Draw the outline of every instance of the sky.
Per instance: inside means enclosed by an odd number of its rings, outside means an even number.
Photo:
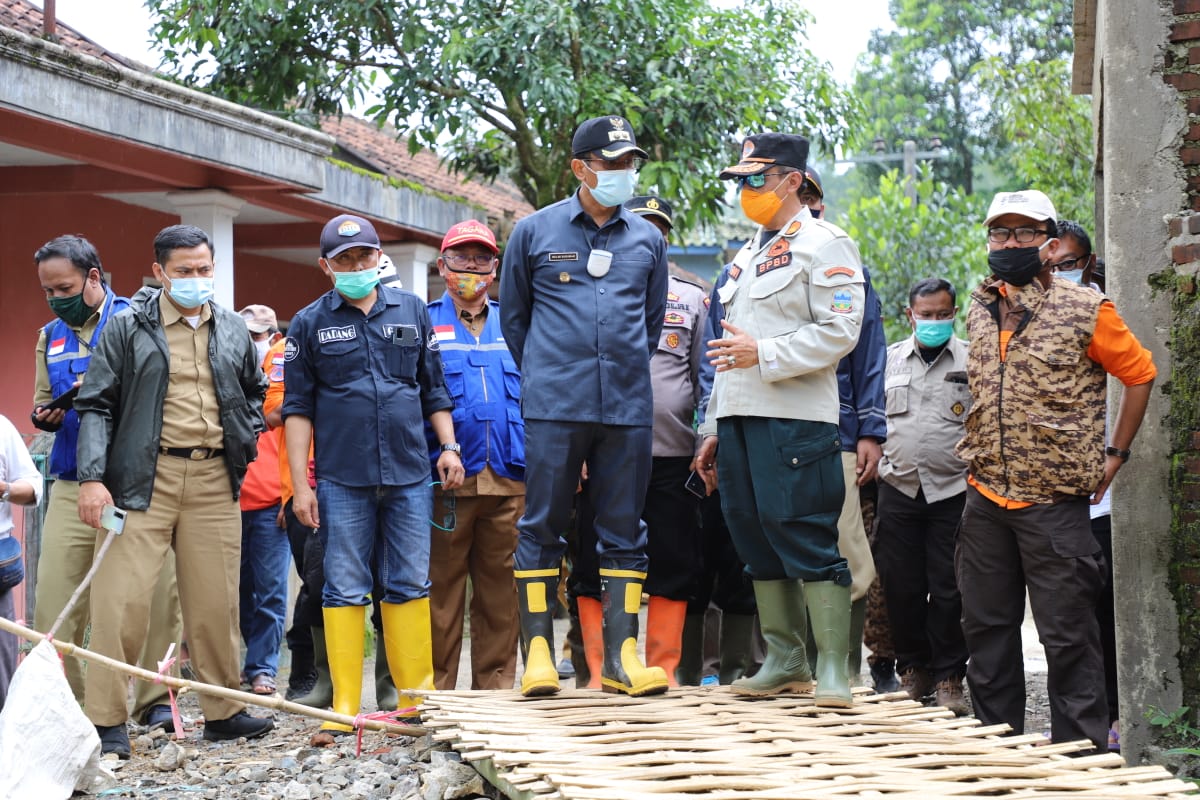
[[[801,4],[814,14],[815,22],[810,28],[810,47],[818,57],[829,62],[838,81],[844,84],[849,82],[857,55],[865,51],[871,31],[877,27],[890,26],[887,10],[887,0],[859,0],[836,2],[829,0],[802,0]],[[141,0],[57,0],[57,18],[109,50],[152,66],[158,65],[158,58],[150,49],[150,16]],[[43,0],[31,0],[40,7]]]

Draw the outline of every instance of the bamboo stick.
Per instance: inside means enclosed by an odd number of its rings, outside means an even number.
[[[165,675],[127,664],[83,648],[69,642],[51,640],[52,645],[60,652],[150,682],[160,682],[175,689],[191,691],[330,722],[351,726],[356,725],[354,717],[322,709],[314,708],[287,701],[280,697],[260,695]],[[430,731],[424,727],[413,725],[400,725],[380,720],[364,719],[359,724],[365,729],[406,736],[422,736]],[[0,629],[39,644],[46,635],[4,618],[0,617]],[[415,694],[412,690],[401,690],[406,694]]]

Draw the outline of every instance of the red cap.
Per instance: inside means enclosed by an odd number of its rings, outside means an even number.
[[[472,242],[483,244],[494,253],[499,253],[494,234],[486,224],[472,219],[455,224],[448,230],[443,239],[441,246],[443,252],[451,247]]]

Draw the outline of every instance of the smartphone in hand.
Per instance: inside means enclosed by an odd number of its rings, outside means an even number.
[[[707,496],[707,487],[702,477],[697,472],[693,471],[685,482],[684,486],[690,492],[701,500]]]

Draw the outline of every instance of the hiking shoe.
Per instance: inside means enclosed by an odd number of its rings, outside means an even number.
[[[901,685],[895,670],[895,662],[890,659],[882,659],[878,662],[870,664],[870,672],[875,692],[881,694],[899,691]]]
[[[575,677],[576,673],[573,663],[569,658],[562,658],[556,666],[556,671],[559,678],[564,680]]]
[[[96,731],[102,744],[101,755],[116,754],[122,761],[131,758],[131,748],[126,725],[122,723],[114,726],[107,726],[95,725]]]
[[[957,716],[965,716],[970,714],[970,709],[965,699],[961,678],[955,677],[950,677],[936,683],[936,704],[950,710]]]
[[[292,674],[289,678],[288,687],[285,694],[285,699],[289,701],[293,701],[297,698],[302,697],[312,692],[315,687],[317,678],[315,670],[302,675]]]
[[[914,667],[906,670],[901,676],[901,688],[908,693],[910,699],[920,702],[934,691],[934,682],[931,674],[926,669]]]
[[[145,724],[149,732],[160,728],[167,733],[174,733],[175,729],[174,722],[170,706],[165,704],[152,705],[146,712],[145,717]]]
[[[262,736],[274,728],[273,720],[269,718],[261,718],[252,716],[244,710],[224,720],[214,720],[206,721],[203,733],[203,738],[208,741],[222,741],[243,738],[251,739]]]

